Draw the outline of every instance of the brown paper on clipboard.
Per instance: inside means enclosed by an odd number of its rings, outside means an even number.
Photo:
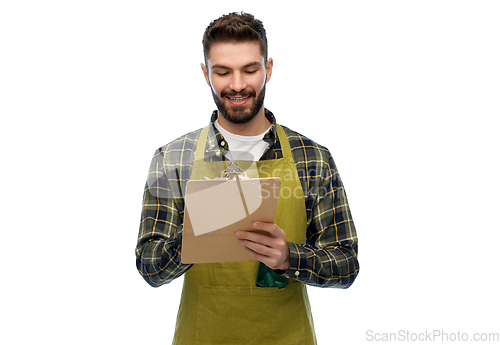
[[[190,263],[207,263],[256,261],[235,238],[234,233],[239,230],[260,232],[252,228],[252,222],[257,221],[274,223],[281,183],[280,178],[251,178],[253,179],[209,180],[191,180],[187,182],[186,192],[181,262],[185,264]]]

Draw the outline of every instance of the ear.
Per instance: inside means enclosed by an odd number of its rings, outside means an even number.
[[[273,63],[273,59],[271,58],[269,58],[266,64],[266,83],[269,82],[270,79],[272,74]]]
[[[201,66],[204,76],[204,77],[209,87],[210,85],[211,87],[210,83],[208,71],[207,67],[202,63],[201,62]]]

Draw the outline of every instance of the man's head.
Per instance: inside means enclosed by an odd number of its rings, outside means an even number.
[[[202,66],[203,72],[207,83],[211,88],[215,103],[225,119],[234,124],[240,124],[249,122],[259,113],[263,112],[263,104],[265,93],[265,85],[270,79],[273,64],[272,59],[267,60],[267,40],[265,31],[262,23],[249,14],[241,13],[231,13],[213,21],[207,28],[203,37],[203,42],[205,62]]]

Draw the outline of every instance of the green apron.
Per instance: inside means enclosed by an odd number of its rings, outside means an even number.
[[[317,344],[306,286],[289,278],[286,287],[280,289],[257,287],[256,279],[259,262],[196,264],[185,273],[183,287],[173,342],[174,345],[215,344],[235,345],[240,344],[273,344],[302,345]],[[286,234],[287,241],[301,244],[305,243],[307,223],[304,196],[290,148],[288,140],[281,126],[277,125],[277,132],[282,148],[283,158],[256,162],[238,161],[249,177],[281,177],[281,187],[275,222]],[[202,130],[197,145],[191,179],[198,179],[219,177],[225,162],[208,163],[203,160],[208,131],[207,127]],[[221,212],[224,212],[224,200],[206,202],[221,202]]]

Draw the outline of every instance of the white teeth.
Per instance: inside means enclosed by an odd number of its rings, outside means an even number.
[[[247,96],[247,97],[238,98],[228,97],[230,100],[235,101],[242,101],[247,99],[251,96]]]

